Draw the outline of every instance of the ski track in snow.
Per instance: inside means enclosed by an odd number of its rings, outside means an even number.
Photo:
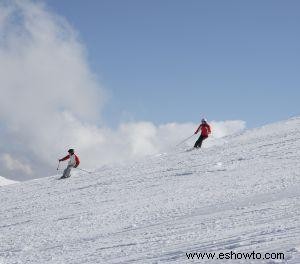
[[[73,170],[71,179],[57,180],[59,175],[48,178],[42,178],[10,186],[0,187],[0,264],[35,263],[59,263],[63,264],[100,263],[265,263],[300,263],[300,140],[300,118],[295,118],[283,122],[270,125],[243,133],[235,137],[226,137],[226,143],[188,152],[183,151],[153,156],[126,165],[106,166],[98,169],[91,175]],[[188,260],[185,253],[190,252],[253,252],[285,253],[285,260]]]

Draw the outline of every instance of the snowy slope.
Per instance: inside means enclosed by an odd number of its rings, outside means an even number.
[[[81,263],[253,263],[300,263],[300,118],[293,119],[246,132],[238,136],[222,139],[222,143],[204,149],[187,152],[182,150],[147,158],[127,165],[102,167],[90,175],[79,171],[73,173],[72,177],[66,180],[57,180],[58,176],[43,178],[0,188],[0,264],[25,263]],[[286,260],[187,260],[186,252],[227,253],[231,251],[237,253],[284,253]]]
[[[10,180],[5,178],[1,176],[0,177],[0,186],[8,185],[18,183],[17,181]]]

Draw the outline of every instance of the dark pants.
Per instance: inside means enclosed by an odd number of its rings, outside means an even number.
[[[204,140],[208,137],[206,136],[200,135],[200,136],[196,142],[195,143],[194,148],[201,148],[203,140]]]

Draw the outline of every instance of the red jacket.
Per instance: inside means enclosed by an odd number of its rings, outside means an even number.
[[[68,155],[58,161],[64,161],[68,159],[70,159],[69,164],[67,165],[71,165],[75,167],[75,168],[78,167],[78,166],[80,163],[79,159],[77,155],[73,154],[74,155]]]
[[[201,129],[201,135],[205,137],[208,137],[209,134],[211,134],[211,130],[210,126],[206,123],[202,124],[201,123],[195,132],[196,135]]]

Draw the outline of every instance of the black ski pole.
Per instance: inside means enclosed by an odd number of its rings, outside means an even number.
[[[59,170],[60,162],[60,160],[57,167],[57,170]]]

